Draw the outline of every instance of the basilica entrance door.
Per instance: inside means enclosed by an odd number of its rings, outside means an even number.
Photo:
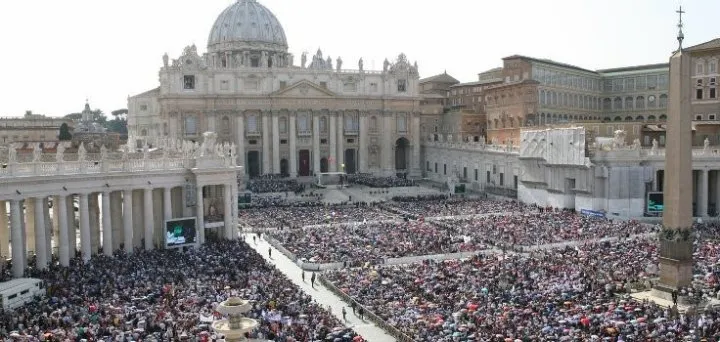
[[[250,178],[258,177],[260,174],[260,155],[259,151],[248,151],[247,160],[248,170]]]
[[[289,174],[288,165],[288,160],[286,159],[281,159],[280,164],[280,172],[283,177],[287,177]]]
[[[356,156],[355,149],[346,149],[344,155],[344,160],[345,166],[344,171],[348,174],[353,174],[357,172],[356,165]]]
[[[300,150],[299,153],[299,168],[298,172],[299,176],[309,176],[310,174],[310,151],[308,150]]]
[[[320,163],[320,172],[328,172],[328,159],[326,158],[321,158]]]

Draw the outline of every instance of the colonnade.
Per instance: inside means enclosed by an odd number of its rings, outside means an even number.
[[[188,203],[188,186],[131,188],[118,190],[106,189],[96,192],[69,194],[53,194],[24,198],[19,196],[8,200],[0,200],[0,259],[12,258],[12,273],[14,277],[22,277],[26,268],[32,266],[44,270],[55,258],[61,266],[69,266],[72,258],[79,254],[82,261],[87,262],[94,255],[101,252],[107,256],[112,256],[114,252],[121,249],[129,254],[138,248],[149,250],[165,247],[165,221],[176,218],[197,216],[196,245],[206,242],[205,230],[206,220],[214,220],[220,222],[208,222],[226,239],[237,238],[237,197],[237,183],[221,185],[196,185],[193,189],[197,195],[195,203]],[[222,207],[213,212],[214,218],[204,216],[210,206],[219,205],[218,201],[223,201]],[[35,255],[35,265],[28,265],[28,255]]]

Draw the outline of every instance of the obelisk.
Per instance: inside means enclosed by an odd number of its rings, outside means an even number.
[[[693,257],[692,210],[692,135],[691,124],[692,116],[690,99],[691,95],[691,60],[689,54],[683,51],[682,44],[684,36],[682,32],[682,7],[678,12],[680,16],[678,40],[679,48],[670,59],[669,91],[666,133],[666,146],[665,161],[663,226],[659,236],[660,244],[660,278],[657,289],[664,292],[671,292],[681,287],[690,285],[692,278]]]

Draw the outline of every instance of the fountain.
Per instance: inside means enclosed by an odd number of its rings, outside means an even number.
[[[259,323],[255,320],[241,316],[251,310],[251,305],[248,300],[243,300],[237,297],[231,297],[216,306],[216,311],[228,317],[228,319],[219,320],[212,323],[213,330],[219,334],[224,334],[226,341],[241,341],[245,340],[244,335],[257,327]]]

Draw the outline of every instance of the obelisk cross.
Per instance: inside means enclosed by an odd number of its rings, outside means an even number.
[[[682,49],[682,42],[684,39],[684,35],[682,31],[683,26],[682,17],[682,15],[686,12],[682,10],[682,6],[679,6],[679,10],[675,12],[679,14],[679,21],[678,25],[679,31],[677,38],[679,43],[679,48]]]

